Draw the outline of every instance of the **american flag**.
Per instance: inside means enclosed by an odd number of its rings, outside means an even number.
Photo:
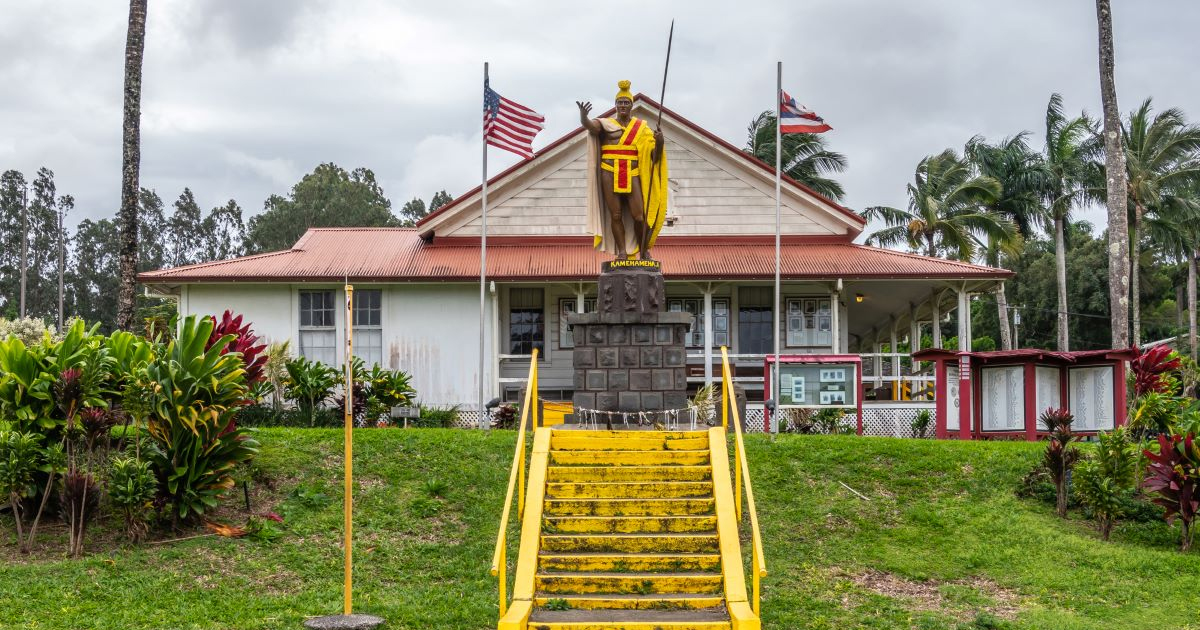
[[[780,116],[780,133],[784,134],[793,133],[821,133],[831,130],[832,126],[826,125],[823,119],[802,105],[798,105],[795,99],[781,89]]]
[[[487,144],[518,154],[525,158],[533,157],[532,141],[539,131],[544,128],[544,117],[533,110],[501,96],[491,88],[485,79],[483,122],[484,136]]]

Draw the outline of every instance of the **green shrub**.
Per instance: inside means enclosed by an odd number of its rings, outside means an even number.
[[[148,428],[159,448],[152,461],[160,482],[160,491],[172,504],[174,518],[197,516],[217,505],[219,499],[235,484],[231,474],[237,465],[254,457],[258,444],[232,422],[238,406],[245,397],[247,389],[241,359],[235,354],[221,353],[233,336],[225,336],[205,350],[215,323],[209,318],[198,319],[193,316],[184,321],[177,339],[171,342],[160,356],[147,367],[147,377],[155,384],[154,409]]]
[[[912,434],[914,438],[924,438],[928,437],[928,433],[933,419],[932,415],[928,409],[922,409],[917,412],[916,416],[911,424]]]
[[[21,508],[25,499],[32,497],[37,493],[35,478],[41,464],[41,436],[36,434],[3,429],[0,432],[0,495],[9,503],[15,524],[17,542],[22,551],[28,551],[28,544],[24,535],[23,526],[24,513]]]
[[[1082,503],[1088,507],[1098,522],[1103,540],[1108,540],[1115,520],[1123,515],[1124,510],[1133,492],[1133,479],[1138,456],[1126,430],[1122,427],[1110,433],[1101,432],[1098,436],[1098,446],[1094,454],[1076,465],[1073,479],[1076,491]]]
[[[237,413],[237,422],[239,426],[267,428],[274,427],[307,428],[312,426],[331,428],[343,426],[344,419],[340,409],[323,408],[315,410],[311,415],[308,411],[297,408],[277,410],[268,405],[250,405],[239,409]]]
[[[416,421],[409,424],[412,426],[442,428],[450,428],[456,426],[459,415],[459,406],[439,407],[420,405],[420,418]]]
[[[150,468],[149,462],[127,457],[117,457],[110,464],[108,479],[108,493],[110,502],[124,514],[127,535],[135,543],[140,542],[147,529],[151,505],[157,490],[157,482]]]
[[[331,398],[334,388],[342,381],[339,372],[329,366],[300,357],[286,363],[287,377],[284,382],[285,396],[296,403],[309,417],[311,426],[315,426],[317,409]]]

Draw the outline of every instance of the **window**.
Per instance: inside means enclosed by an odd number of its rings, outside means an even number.
[[[767,354],[773,350],[773,316],[772,312],[773,292],[770,287],[742,287],[739,291],[738,326],[739,330],[738,352],[745,354]]]
[[[687,347],[695,347],[702,348],[704,344],[704,325],[705,317],[703,308],[704,304],[704,299],[684,299],[668,299],[668,312],[686,312],[694,315],[695,319],[688,333],[686,340]],[[712,299],[713,309],[713,347],[720,347],[729,343],[728,329],[729,325],[729,307],[728,298]]]
[[[572,297],[559,299],[559,347],[565,349],[574,348],[572,333],[567,324],[567,315],[576,312],[577,304],[577,298]],[[596,302],[595,298],[586,298],[584,301],[584,313],[592,313],[596,311]]]
[[[827,298],[793,298],[787,300],[786,317],[786,345],[790,347],[803,346],[832,346],[832,321],[831,300]]]
[[[383,362],[382,349],[382,334],[381,315],[382,289],[364,289],[355,291],[353,295],[353,329],[354,355],[362,360],[368,369],[372,366]]]
[[[544,290],[540,288],[515,288],[510,290],[509,297],[509,354],[530,355],[535,347],[544,351]]]
[[[323,290],[319,291],[301,291],[299,295],[300,301],[300,328],[299,332],[300,354],[307,359],[330,365],[336,365],[335,299],[333,290]]]

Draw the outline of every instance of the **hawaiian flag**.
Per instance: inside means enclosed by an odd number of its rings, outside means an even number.
[[[544,116],[522,105],[501,96],[491,88],[485,78],[484,93],[483,122],[484,136],[487,144],[518,154],[525,158],[533,157],[532,142],[537,133],[544,127]]]
[[[802,105],[798,105],[795,99],[781,89],[780,116],[780,134],[799,133],[822,133],[833,129],[823,119]]]

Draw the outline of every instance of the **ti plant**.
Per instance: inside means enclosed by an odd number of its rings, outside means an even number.
[[[1109,540],[1114,521],[1123,514],[1127,498],[1132,494],[1134,474],[1137,464],[1138,454],[1128,433],[1123,426],[1109,433],[1100,432],[1098,436],[1099,443],[1094,455],[1078,464],[1074,476],[1076,490],[1083,504],[1089,507],[1098,522],[1101,535],[1104,540]]]
[[[1192,526],[1200,507],[1200,446],[1195,443],[1195,434],[1158,435],[1159,450],[1157,454],[1147,450],[1143,454],[1150,460],[1142,487],[1153,495],[1150,501],[1166,509],[1165,516],[1169,524],[1178,518],[1182,526],[1181,551],[1186,552],[1190,550],[1192,540]]]
[[[1079,450],[1069,444],[1076,438],[1071,429],[1073,415],[1065,409],[1046,409],[1040,419],[1049,434],[1049,440],[1044,456],[1044,465],[1049,472],[1056,488],[1056,511],[1059,516],[1065,518],[1067,513],[1068,497],[1067,481],[1069,472],[1079,458]]]
[[[8,502],[12,512],[16,530],[18,544],[22,552],[28,552],[30,541],[26,540],[23,529],[23,501],[37,494],[35,476],[39,468],[41,437],[35,434],[9,430],[0,430],[0,493]]]
[[[310,426],[315,426],[316,410],[331,397],[334,389],[341,380],[338,371],[324,364],[300,357],[286,363],[286,368],[288,375],[285,381],[285,390],[288,398],[295,401],[298,405],[309,417]]]
[[[118,457],[111,462],[108,478],[108,492],[111,503],[123,511],[127,534],[135,544],[141,541],[147,530],[147,516],[157,490],[157,482],[148,462],[128,457]]]
[[[172,503],[174,520],[198,515],[217,505],[219,499],[234,485],[233,472],[237,465],[253,458],[259,445],[233,423],[234,414],[245,398],[247,390],[242,359],[223,352],[234,336],[228,335],[212,344],[208,343],[214,326],[213,319],[188,317],[180,328],[179,335],[147,369],[147,377],[155,384],[154,409],[147,428],[158,447],[152,455],[152,462],[159,475],[159,491]]]

